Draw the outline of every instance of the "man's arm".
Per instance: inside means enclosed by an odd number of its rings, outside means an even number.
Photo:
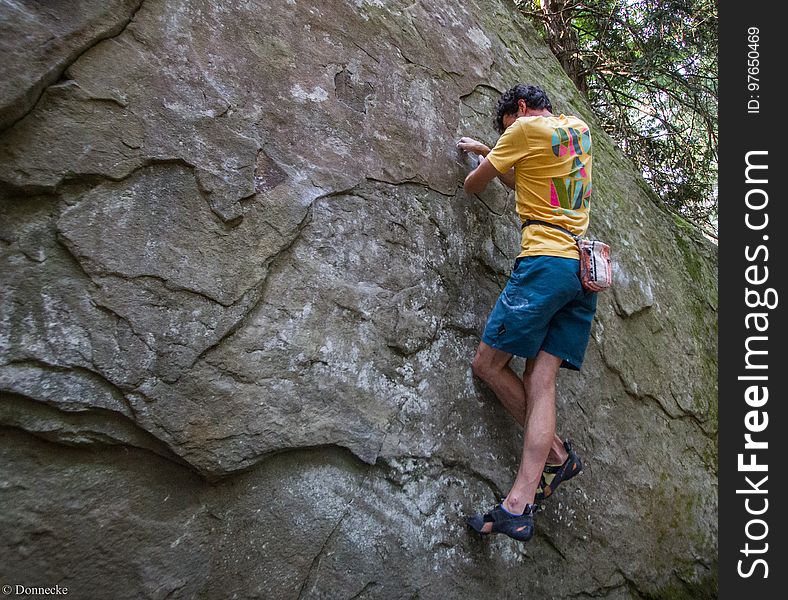
[[[480,164],[491,150],[484,144],[468,137],[463,137],[457,144],[458,148],[466,152],[472,152],[480,156]],[[505,185],[511,189],[515,189],[515,173],[513,167],[508,172],[502,174],[496,171],[496,175],[501,181]],[[487,185],[488,181],[485,181],[484,185]]]
[[[464,190],[470,194],[476,194],[482,192],[493,179],[501,175],[486,158],[480,157],[479,165],[473,171],[469,173],[464,182]]]
[[[515,171],[512,167],[507,173],[503,174],[498,173],[498,177],[501,181],[504,184],[512,190],[516,189],[515,184]]]

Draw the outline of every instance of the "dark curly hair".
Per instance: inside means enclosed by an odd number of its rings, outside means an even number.
[[[522,84],[518,84],[503,93],[499,99],[498,102],[495,120],[495,127],[499,134],[505,130],[503,123],[503,116],[515,114],[518,112],[518,101],[521,99],[525,101],[528,108],[537,109],[546,109],[552,113],[552,105],[546,93],[539,87],[531,85]]]

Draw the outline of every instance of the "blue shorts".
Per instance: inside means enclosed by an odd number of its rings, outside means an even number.
[[[577,259],[546,256],[519,257],[514,264],[514,269],[489,318],[481,340],[496,349],[525,358],[533,358],[542,350],[563,360],[562,367],[579,370],[582,365],[597,304],[597,294],[583,290],[579,276],[579,263]]]

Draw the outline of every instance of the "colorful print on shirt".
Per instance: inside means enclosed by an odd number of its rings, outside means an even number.
[[[588,208],[591,194],[591,179],[582,156],[590,157],[591,151],[591,141],[590,132],[587,127],[581,130],[570,127],[559,127],[554,132],[552,138],[552,151],[556,157],[561,157],[567,154],[574,157],[572,170],[567,177],[551,177],[550,203],[554,206],[559,206],[565,209],[577,210],[583,207]]]

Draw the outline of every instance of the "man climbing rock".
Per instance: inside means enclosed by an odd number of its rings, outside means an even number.
[[[479,165],[465,178],[464,191],[473,194],[481,193],[496,176],[516,192],[516,211],[522,223],[521,248],[508,281],[491,313],[472,365],[473,373],[490,387],[513,417],[524,427],[524,447],[516,478],[506,498],[486,514],[476,514],[465,521],[479,533],[502,533],[523,542],[533,537],[536,503],[551,495],[558,485],[579,473],[583,465],[568,441],[563,443],[556,433],[556,379],[560,367],[580,370],[596,308],[596,294],[584,291],[579,279],[579,251],[571,234],[583,235],[588,229],[591,187],[591,137],[589,128],[579,117],[552,114],[552,106],[545,92],[537,86],[519,84],[502,94],[497,105],[496,126],[501,135],[493,149],[471,138],[463,137],[456,145],[463,151],[480,155]],[[509,366],[513,354],[527,359],[522,379]]]

